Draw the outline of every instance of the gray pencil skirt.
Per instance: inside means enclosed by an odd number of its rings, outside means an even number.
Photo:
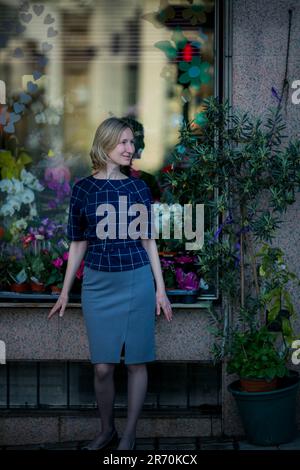
[[[86,266],[84,270],[82,288],[82,308],[88,336],[91,360],[92,364],[101,363],[119,363],[123,344],[125,352],[125,364],[133,364],[155,361],[155,312],[156,302],[154,280],[150,264],[148,264],[136,269],[118,272],[107,272],[94,270]]]

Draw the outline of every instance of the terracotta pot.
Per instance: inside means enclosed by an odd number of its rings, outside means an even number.
[[[12,283],[10,286],[10,289],[11,291],[19,293],[30,292],[30,285],[27,283],[19,283],[21,284],[16,283]]]
[[[45,285],[43,283],[39,283],[31,282],[31,284],[30,284],[32,292],[44,292],[45,290]]]
[[[52,287],[51,285],[51,293],[54,294],[60,294],[62,290],[63,289],[57,286],[53,285]]]
[[[277,387],[278,383],[278,379],[276,377],[270,381],[265,380],[267,379],[259,378],[248,378],[240,379],[241,390],[243,391],[252,392],[261,392],[275,390]]]

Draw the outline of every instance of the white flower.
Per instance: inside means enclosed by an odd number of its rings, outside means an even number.
[[[2,179],[4,180],[0,181],[0,190],[3,192],[8,192],[6,193],[11,194],[13,191],[13,187],[14,187],[13,183],[11,179]]]
[[[23,218],[22,218],[18,220],[14,223],[15,228],[19,230],[21,230],[26,229],[28,225],[27,221]]]
[[[36,205],[30,207],[30,215],[29,213],[30,217],[34,218],[33,217],[37,216],[37,211],[35,206]]]
[[[204,290],[208,290],[209,288],[208,284],[205,282],[203,278],[201,278],[199,283],[199,287]]]
[[[33,183],[36,179],[34,175],[30,172],[29,172],[24,169],[22,169],[21,174],[21,179],[25,185],[29,185]]]
[[[21,199],[24,204],[29,204],[33,202],[35,198],[34,193],[32,190],[27,188],[27,190],[26,188],[21,196]]]
[[[34,183],[28,184],[28,187],[34,190],[38,191],[42,191],[44,190],[44,186],[36,179],[32,182]]]
[[[14,215],[15,211],[12,205],[8,203],[5,204],[4,203],[0,209],[0,215],[4,216],[5,217]]]
[[[24,187],[23,182],[15,178],[12,178],[13,187],[12,194],[16,194],[21,193],[24,191]]]
[[[41,114],[37,114],[35,117],[35,119],[36,123],[41,124],[41,123],[45,124],[46,122],[46,117],[44,113],[39,113]]]
[[[35,237],[37,240],[44,240],[45,239],[44,235],[40,234],[36,234]]]
[[[21,204],[22,202],[18,196],[7,197],[7,203],[12,206],[15,211],[19,211],[21,207]]]

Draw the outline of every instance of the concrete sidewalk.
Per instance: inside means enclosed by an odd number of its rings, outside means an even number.
[[[146,450],[150,451],[157,450],[195,450],[199,451],[204,450],[214,451],[235,450],[257,451],[268,450],[300,450],[300,435],[298,435],[296,439],[289,443],[276,446],[264,447],[249,444],[246,440],[234,438],[223,438],[185,437],[181,438],[177,437],[163,438],[137,438],[136,443],[136,450]],[[87,441],[79,441],[75,442],[54,443],[20,446],[4,446],[0,447],[0,450],[58,450],[79,450],[80,446]]]

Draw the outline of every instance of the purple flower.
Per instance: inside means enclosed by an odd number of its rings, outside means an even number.
[[[194,256],[180,256],[175,258],[176,262],[180,264],[192,263],[196,261],[196,257]]]
[[[48,202],[48,207],[51,209],[56,209],[57,207],[57,203],[53,200],[52,200]]]
[[[174,261],[170,260],[167,260],[163,258],[161,259],[162,267],[164,268],[168,268],[173,265],[174,265]]]
[[[179,288],[187,290],[197,290],[199,286],[199,280],[196,274],[192,272],[186,273],[180,268],[176,268],[175,273],[176,273],[176,277],[178,284]]]

